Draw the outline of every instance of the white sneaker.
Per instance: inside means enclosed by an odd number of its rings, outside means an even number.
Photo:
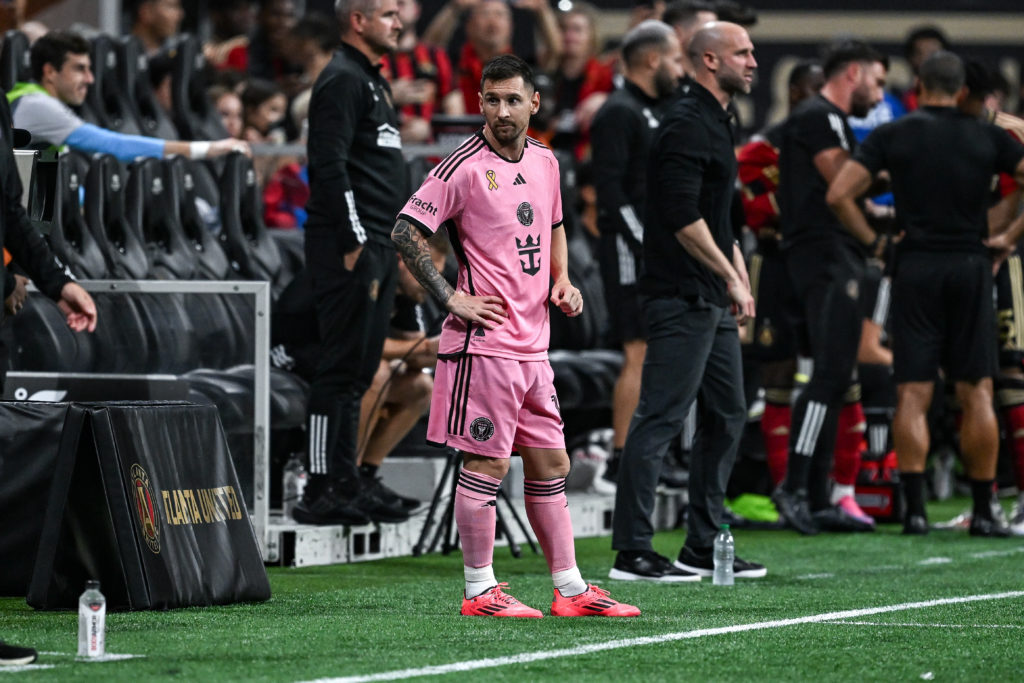
[[[1009,528],[1011,535],[1020,537],[1024,535],[1024,499],[1018,498],[1014,506],[1009,524]]]

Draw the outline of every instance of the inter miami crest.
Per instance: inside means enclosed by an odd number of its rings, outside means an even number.
[[[519,256],[527,260],[520,260],[520,262],[523,272],[531,276],[537,274],[540,269],[540,260],[539,256],[540,248],[540,242],[539,235],[535,236],[527,235],[525,241],[515,238],[516,246]]]
[[[522,202],[517,209],[517,216],[518,220],[523,226],[528,227],[532,225],[534,218],[534,213],[532,207],[529,202]]]
[[[494,435],[494,425],[492,421],[485,417],[478,417],[470,424],[470,433],[473,439],[482,442],[489,440]]]

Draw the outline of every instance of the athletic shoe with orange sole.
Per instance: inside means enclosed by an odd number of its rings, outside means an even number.
[[[584,593],[569,597],[562,596],[558,589],[554,589],[554,598],[551,608],[551,615],[568,617],[585,616],[628,617],[640,616],[641,612],[637,607],[615,601],[608,597],[609,592],[590,583]]]
[[[460,613],[465,616],[481,616],[539,618],[543,616],[542,612],[523,604],[510,595],[504,593],[502,589],[507,587],[508,583],[502,582],[480,595],[470,599],[464,597]]]

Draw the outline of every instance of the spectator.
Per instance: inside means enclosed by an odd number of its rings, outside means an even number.
[[[331,60],[334,52],[340,45],[336,22],[324,15],[317,13],[310,13],[299,20],[291,30],[292,50],[297,64],[303,69],[302,81],[310,89],[321,72]]]
[[[241,94],[241,100],[243,108],[243,125],[242,138],[252,143],[285,143],[285,137],[280,127],[286,116],[288,102],[282,89],[274,83],[260,79],[249,79]]]
[[[250,153],[247,143],[229,138],[216,141],[169,141],[156,138],[121,134],[84,122],[70,108],[81,105],[92,81],[88,41],[76,34],[68,32],[51,32],[38,40],[31,49],[32,74],[34,82],[18,83],[6,96],[12,107],[14,125],[29,131],[38,143],[59,147],[66,146],[89,153],[108,153],[127,163],[139,156],[159,157],[177,154],[190,158],[215,157],[234,151]]]
[[[294,95],[302,89],[302,69],[291,52],[291,32],[299,19],[295,0],[260,0],[257,26],[249,41],[247,61],[249,76],[274,81],[281,85],[289,96]]]
[[[212,34],[210,40],[202,47],[208,63],[218,70],[232,70],[243,73],[248,72],[248,57],[249,35],[254,26],[254,0],[219,0],[207,9]]]
[[[635,0],[631,10],[629,26],[631,28],[647,20],[662,20],[663,14],[665,10],[665,4],[664,0]]]
[[[469,13],[465,25],[466,41],[462,48],[458,62],[459,86],[463,96],[465,113],[480,114],[479,89],[484,64],[497,55],[510,53],[512,49],[513,14],[505,0],[450,0],[434,18],[424,35],[425,42],[437,45],[448,45],[464,11]],[[557,62],[561,52],[561,39],[554,13],[546,0],[516,0],[515,4],[517,8],[529,10],[536,16],[543,44],[542,66],[551,67]]]
[[[454,116],[464,113],[464,106],[461,94],[455,87],[452,67],[446,51],[440,47],[428,45],[419,39],[416,30],[421,8],[418,0],[399,0],[398,4],[403,31],[399,41],[399,50],[392,55],[385,56],[383,63],[383,72],[391,84],[396,104],[400,110],[402,138],[404,142],[423,142],[432,139],[431,118],[436,112]]]
[[[207,94],[221,118],[221,122],[231,138],[242,139],[243,125],[243,107],[241,99],[235,91],[223,86],[218,85],[210,88]]]
[[[667,6],[663,16],[663,21],[674,28],[684,52],[684,69],[688,77],[693,77],[694,67],[687,54],[687,47],[695,32],[704,24],[716,20],[717,16],[713,4],[702,0],[676,0]]]
[[[132,7],[132,33],[140,39],[148,55],[152,55],[164,47],[169,39],[177,35],[184,17],[184,11],[180,0],[137,0]]]
[[[558,114],[557,133],[552,143],[557,147],[573,150],[579,160],[587,155],[589,138],[588,133],[594,116],[614,87],[612,67],[597,60],[596,8],[586,3],[574,2],[571,10],[558,14],[558,23],[561,31],[563,50],[554,78],[556,105]]]
[[[173,60],[168,50],[161,50],[149,58],[148,69],[150,84],[156,100],[169,118],[173,118],[173,96],[172,92],[173,80]]]

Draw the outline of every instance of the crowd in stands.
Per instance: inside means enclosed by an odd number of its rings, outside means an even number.
[[[553,323],[552,347],[580,350],[604,347],[624,351],[626,365],[620,382],[638,384],[643,351],[616,336],[603,305],[598,269],[601,228],[606,224],[594,149],[608,139],[595,139],[590,131],[629,70],[616,40],[600,40],[601,10],[586,2],[535,0],[397,0],[402,30],[397,51],[385,57],[381,71],[389,82],[407,158],[446,142],[439,133],[460,122],[467,134],[475,129],[482,68],[494,56],[515,52],[537,68],[542,110],[532,120],[530,136],[554,148],[561,164],[573,271],[588,296],[588,314],[598,322]],[[10,88],[14,127],[30,130],[34,145],[112,153],[126,163],[139,156],[204,159],[240,152],[252,156],[267,228],[303,229],[310,190],[304,151],[312,87],[340,44],[338,24],[327,3],[292,0],[220,0],[205,4],[203,21],[208,38],[201,47],[205,104],[214,115],[214,135],[193,138],[185,129],[172,136],[108,130],[81,107],[101,65],[90,61],[92,36],[49,30],[33,21],[21,27],[32,43],[30,79]],[[836,445],[835,500],[850,496],[856,481],[891,479],[896,473],[888,427],[894,405],[884,308],[889,277],[881,260],[872,260],[860,347],[862,393],[853,398],[864,410],[842,414]],[[760,423],[764,439],[745,439],[738,470],[753,468],[758,482],[729,492],[767,494],[784,479],[789,408],[803,375],[793,358],[771,356],[784,324],[762,318],[740,330],[747,351],[745,373],[752,420]],[[743,138],[752,121],[737,132],[742,202],[733,211],[738,234],[752,265],[777,246],[778,207],[774,198],[779,149],[771,128]],[[381,366],[381,378],[394,369],[399,378],[385,391],[379,378],[366,405],[360,440],[376,465],[414,423],[425,407],[422,367],[430,367],[429,357],[407,362],[399,333]],[[125,0],[128,30],[140,40],[153,93],[166,118],[175,121],[177,67],[185,13],[179,0]],[[683,74],[693,73],[685,49],[695,29],[716,18],[752,27],[757,22],[756,8],[727,0],[637,0],[630,15],[632,25],[658,19],[672,28],[682,50],[678,56]],[[1012,463],[1004,480],[1018,486],[1024,503],[1024,399],[1015,401],[1024,352],[1003,361],[1010,381],[1000,396],[1006,427],[1002,433]],[[968,62],[968,87],[987,116],[1013,131],[1016,119],[1003,111],[1013,89],[999,70],[980,62]],[[916,84],[903,92],[887,92],[883,101],[850,122],[857,136],[919,107]],[[955,37],[927,26],[908,35],[903,57],[916,74],[923,60],[938,49],[956,49]],[[611,451],[621,451],[638,390],[607,386],[605,406],[615,413],[615,436],[606,443]],[[790,107],[822,88],[821,65],[812,60],[800,63],[790,75]],[[879,195],[866,204],[874,224],[889,230],[894,222],[891,196]],[[860,525],[837,522],[830,528],[869,530],[874,523],[856,504],[846,509]],[[1010,217],[1020,210],[1020,189],[1006,186],[999,205]],[[673,483],[674,469],[685,465],[685,444],[661,474],[663,483]],[[1024,535],[1024,504],[1019,503],[1010,525],[1015,534]],[[405,282],[403,295],[422,306],[423,291]],[[411,326],[431,335],[422,310],[416,307]],[[1024,300],[1019,271],[1007,300]],[[1007,350],[1019,343],[1012,329],[1002,339]],[[435,150],[422,155],[429,165],[445,155]],[[955,435],[936,447],[956,449]],[[664,106],[669,97],[653,97],[652,105]],[[608,478],[615,478],[613,453]],[[292,348],[291,369],[298,354]]]

